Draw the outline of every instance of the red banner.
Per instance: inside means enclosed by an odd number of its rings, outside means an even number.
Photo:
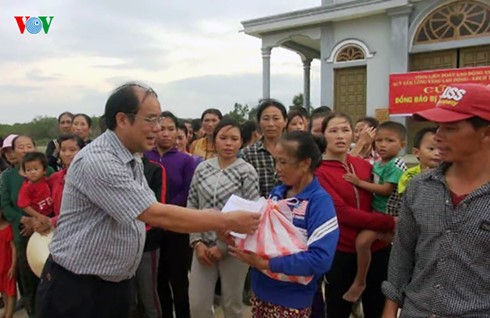
[[[412,72],[400,74],[394,74],[390,75],[389,108],[390,115],[409,115],[415,112],[427,109],[433,108],[447,85],[461,83],[479,83],[487,85],[490,84],[490,67],[475,67],[473,68],[451,69],[431,71],[416,72]]]

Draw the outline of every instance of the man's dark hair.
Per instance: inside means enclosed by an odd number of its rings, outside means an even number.
[[[38,152],[30,152],[26,153],[22,160],[21,165],[23,170],[25,170],[25,165],[28,163],[38,161],[43,165],[44,170],[48,170],[48,162],[46,157],[44,153]]]
[[[280,102],[274,99],[265,99],[260,101],[258,106],[257,107],[257,122],[260,122],[260,119],[263,112],[266,108],[270,107],[274,107],[280,110],[281,113],[285,121],[286,119],[287,121],[287,111],[284,105]]]
[[[70,117],[72,120],[74,116],[74,114],[68,111],[66,111],[62,113],[58,116],[57,120],[59,124],[60,123],[63,116],[65,116],[65,115]]]
[[[168,111],[165,111],[160,114],[161,119],[162,118],[167,118],[173,121],[177,129],[178,123],[178,119],[172,112]]]
[[[116,127],[116,114],[121,112],[127,114],[136,114],[139,110],[140,103],[135,88],[144,88],[145,92],[142,102],[147,96],[151,95],[158,97],[154,90],[141,84],[131,82],[122,85],[115,89],[109,97],[106,103],[104,116],[107,128],[113,131]],[[134,123],[134,117],[129,117],[130,122]]]
[[[311,160],[311,164],[309,168],[310,172],[312,172],[320,165],[321,159],[321,153],[319,147],[310,133],[303,131],[294,131],[287,133],[283,134],[280,142],[295,142],[299,145],[294,149],[287,149],[296,159],[303,160],[310,158]]]
[[[377,129],[378,132],[384,129],[385,130],[389,130],[394,132],[398,134],[400,140],[404,141],[406,140],[407,132],[405,126],[400,123],[392,121],[387,121],[380,124]]]
[[[367,127],[376,128],[379,126],[379,122],[376,118],[367,116],[357,120],[355,123],[356,124],[363,122],[367,124],[369,126]]]
[[[220,110],[213,108],[208,108],[210,109],[206,109],[202,114],[201,119],[201,123],[204,119],[205,115],[210,114],[216,115],[219,119],[220,121],[223,117],[223,116]]]
[[[418,131],[417,132],[414,138],[414,142],[413,147],[417,149],[419,149],[421,145],[421,143],[426,134],[431,133],[431,134],[435,134],[437,130],[437,127],[426,127],[424,128],[423,128]]]
[[[471,117],[473,118],[469,118],[468,120],[475,130],[479,129],[480,128],[490,126],[490,121],[484,119],[479,117]]]

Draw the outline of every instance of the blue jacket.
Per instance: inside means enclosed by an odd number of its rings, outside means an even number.
[[[316,178],[300,193],[296,196],[297,202],[291,203],[290,207],[293,212],[293,224],[305,235],[307,240],[308,250],[287,256],[272,258],[269,263],[272,272],[298,276],[309,276],[314,275],[314,279],[307,285],[297,283],[280,281],[272,279],[256,269],[252,269],[252,289],[260,300],[290,308],[300,309],[311,306],[314,294],[317,288],[317,281],[331,268],[338,240],[339,233],[336,215],[332,199],[321,186]],[[276,187],[271,191],[270,198],[279,200],[284,199],[288,188],[285,184]]]

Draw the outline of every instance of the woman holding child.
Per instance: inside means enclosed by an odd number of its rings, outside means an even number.
[[[27,216],[21,208],[17,205],[19,193],[23,183],[25,174],[21,167],[21,163],[26,154],[35,151],[35,145],[33,139],[27,136],[20,135],[15,138],[12,143],[12,147],[17,161],[16,167],[5,171],[2,176],[0,191],[1,203],[1,209],[7,221],[11,224],[14,235],[14,241],[17,253],[18,273],[20,289],[27,312],[32,316],[34,315],[35,296],[38,280],[29,267],[26,256],[26,250],[28,239],[33,230],[32,217]],[[47,174],[54,172],[49,167]],[[50,224],[45,224],[44,227],[49,229]]]
[[[392,216],[373,212],[371,207],[373,196],[371,192],[355,186],[344,177],[348,174],[355,174],[360,180],[371,180],[372,166],[365,160],[348,154],[353,136],[351,119],[348,115],[341,113],[332,113],[324,120],[322,127],[327,143],[327,148],[323,156],[323,161],[315,173],[321,185],[332,197],[337,214],[340,231],[340,237],[332,267],[327,276],[329,282],[327,293],[327,317],[332,318],[339,317],[348,318],[351,312],[353,303],[343,299],[344,295],[348,290],[353,282],[357,271],[356,248],[356,239],[359,232],[366,229],[384,233],[394,232],[396,222]],[[378,241],[371,245],[372,259],[367,276],[367,282],[362,299],[365,318],[380,317],[384,303],[384,297],[381,291],[381,283],[386,277],[390,248],[390,242]]]

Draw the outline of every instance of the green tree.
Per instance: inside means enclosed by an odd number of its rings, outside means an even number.
[[[242,123],[246,121],[247,119],[247,115],[249,114],[250,110],[248,105],[247,104],[243,105],[235,102],[233,110],[231,111],[227,114],[236,120],[240,123]]]
[[[294,96],[292,100],[293,106],[299,106],[303,107],[304,105],[304,97],[302,93],[299,94]]]
[[[257,107],[253,107],[250,111],[248,115],[248,120],[256,120],[258,110]]]

